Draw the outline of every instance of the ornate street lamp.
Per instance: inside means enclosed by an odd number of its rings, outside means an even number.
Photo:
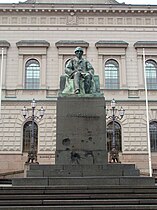
[[[33,163],[35,160],[35,163],[39,163],[37,161],[37,152],[35,148],[35,144],[34,129],[35,120],[41,120],[43,118],[44,114],[45,111],[43,107],[40,108],[37,113],[38,114],[39,111],[39,115],[36,115],[35,114],[36,102],[34,98],[31,103],[31,107],[32,113],[30,117],[28,111],[28,110],[24,105],[24,108],[22,110],[22,114],[25,119],[28,120],[30,119],[32,122],[32,130],[31,134],[30,149],[28,153],[28,161],[27,159],[26,163]]]
[[[112,132],[112,144],[110,154],[109,162],[119,162],[119,152],[117,148],[116,147],[115,132],[115,121],[116,119],[121,120],[123,118],[125,111],[121,106],[121,109],[117,111],[119,111],[119,115],[116,115],[117,110],[116,107],[116,102],[113,98],[111,102],[111,107],[110,112],[111,110],[112,115],[106,117],[107,119],[111,119],[113,123]],[[108,109],[107,112],[109,111]]]

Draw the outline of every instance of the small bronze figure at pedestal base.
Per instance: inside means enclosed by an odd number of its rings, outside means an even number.
[[[111,162],[116,163],[121,163],[119,160],[119,154],[117,149],[115,148],[113,148],[110,152],[109,163],[113,163]]]

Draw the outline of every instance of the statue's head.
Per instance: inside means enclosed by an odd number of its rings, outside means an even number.
[[[75,49],[75,53],[79,51],[81,51],[83,54],[83,49],[80,47],[76,47]]]
[[[77,47],[75,50],[76,57],[80,59],[82,58],[83,53],[83,49],[81,47]]]

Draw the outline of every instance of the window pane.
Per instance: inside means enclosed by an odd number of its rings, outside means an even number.
[[[150,129],[149,127],[150,131],[150,137],[151,147],[151,151],[157,151],[157,122],[151,122],[150,125]]]
[[[116,149],[118,149],[118,151],[122,151],[121,142],[121,125],[120,127],[119,123],[115,122],[115,137]],[[110,152],[112,148],[113,131],[113,122],[110,122],[107,126],[107,148],[108,152]]]
[[[32,134],[32,122],[30,121],[28,122],[26,122],[23,128],[23,152],[29,152],[30,150],[30,145]],[[38,128],[36,122],[34,125],[34,138],[35,146],[35,150],[37,150],[38,136]]]
[[[116,60],[110,59],[112,60],[108,60],[105,64],[105,88],[108,89],[118,89],[119,87],[119,65]]]
[[[26,71],[25,76],[26,74],[25,79],[25,88],[28,89],[38,89],[40,86],[40,66],[38,61],[34,59],[30,59],[32,60],[27,61],[25,68],[25,73]]]
[[[146,60],[146,72],[147,84],[147,88],[150,89],[157,89],[157,64],[156,62],[152,60],[148,60],[147,62]]]

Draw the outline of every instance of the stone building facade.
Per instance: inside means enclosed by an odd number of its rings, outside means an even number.
[[[56,139],[56,102],[59,89],[59,83],[60,77],[64,72],[64,66],[66,61],[74,55],[74,50],[76,46],[81,46],[84,50],[84,55],[92,64],[96,72],[100,77],[100,87],[106,98],[107,107],[110,108],[110,101],[114,98],[117,103],[117,108],[123,107],[125,110],[125,115],[122,120],[116,120],[120,128],[120,137],[121,145],[120,160],[124,163],[135,163],[138,168],[144,173],[148,173],[148,151],[146,110],[144,77],[143,48],[145,51],[145,58],[148,63],[148,71],[151,64],[153,67],[150,77],[156,81],[153,87],[148,88],[149,112],[149,122],[157,123],[157,71],[156,67],[157,57],[157,5],[133,5],[121,4],[113,0],[89,0],[85,1],[79,0],[74,1],[68,0],[33,0],[29,0],[23,3],[13,4],[0,4],[0,47],[4,50],[0,50],[1,68],[2,79],[1,80],[2,92],[0,127],[0,173],[3,172],[22,170],[27,159],[27,152],[24,151],[24,132],[24,128],[29,119],[24,119],[20,111],[24,106],[30,108],[32,99],[35,98],[37,102],[37,110],[41,105],[46,109],[44,118],[40,121],[36,121],[37,129],[37,143],[38,161],[41,163],[54,163],[54,159]],[[152,166],[155,165],[157,153],[156,137],[152,137],[155,149],[152,149]],[[28,74],[33,72],[33,66],[37,71],[35,76]],[[107,86],[107,82],[113,80],[113,85]],[[37,86],[31,87],[34,82]],[[111,120],[107,120],[108,125]],[[114,71],[109,73],[110,69]]]

